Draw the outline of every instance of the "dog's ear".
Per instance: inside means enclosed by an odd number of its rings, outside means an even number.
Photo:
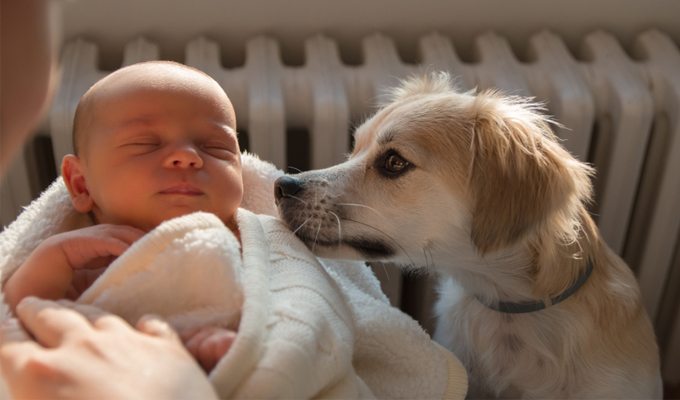
[[[506,98],[492,92],[478,94],[472,103],[473,129],[471,143],[471,164],[468,179],[473,201],[473,209],[471,233],[473,243],[481,254],[500,249],[518,242],[531,233],[536,233],[553,216],[567,220],[571,217],[563,214],[576,212],[575,206],[590,199],[591,191],[591,168],[575,159],[559,145],[549,125],[548,119],[542,115],[540,107],[519,98]]]

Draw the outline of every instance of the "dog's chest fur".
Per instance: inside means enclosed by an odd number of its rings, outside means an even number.
[[[466,367],[469,375],[469,398],[596,398],[619,397],[623,395],[636,396],[633,392],[645,393],[643,386],[635,382],[641,379],[644,374],[630,374],[631,366],[624,362],[614,362],[598,356],[599,351],[607,352],[598,337],[599,332],[595,321],[587,315],[575,315],[572,308],[555,307],[539,312],[523,314],[506,314],[489,309],[473,297],[465,294],[460,286],[451,279],[444,278],[440,285],[440,297],[436,306],[438,322],[434,336],[435,340],[453,351]]]
[[[451,287],[447,287],[437,305],[439,320],[435,335],[435,339],[453,351],[467,367],[470,378],[470,396],[475,397],[540,397],[560,395],[566,397],[573,397],[576,393],[567,393],[567,388],[575,389],[574,380],[582,380],[569,365],[557,357],[572,345],[563,334],[564,324],[541,324],[541,317],[534,315],[513,315],[501,313],[488,309],[472,297],[451,291]],[[448,286],[451,282],[442,284]]]

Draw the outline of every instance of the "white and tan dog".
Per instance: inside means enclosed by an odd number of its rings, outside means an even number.
[[[658,351],[650,321],[641,305],[638,285],[628,266],[605,245],[585,206],[591,196],[591,168],[575,159],[559,145],[539,107],[524,100],[504,97],[494,92],[461,95],[452,88],[447,74],[433,75],[404,82],[377,113],[356,130],[354,151],[346,162],[330,168],[281,177],[276,183],[276,195],[281,217],[319,256],[391,261],[410,267],[435,269],[442,277],[436,312],[439,320],[434,338],[455,353],[469,369],[472,396],[544,398],[644,398],[662,397]]]

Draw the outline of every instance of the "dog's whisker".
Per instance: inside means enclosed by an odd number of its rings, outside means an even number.
[[[342,206],[346,206],[361,207],[366,208],[375,213],[382,218],[383,218],[383,214],[381,213],[376,209],[367,205],[356,203],[336,203],[337,205]]]
[[[426,267],[430,268],[430,263],[428,257],[428,251],[426,247],[424,247],[422,248],[423,252],[423,255],[425,259]]]
[[[414,261],[403,246],[391,236],[385,232],[371,225],[358,221],[347,218],[342,219],[359,224],[374,230],[378,232],[395,244],[404,254],[410,261],[409,266],[417,267]]]
[[[320,232],[322,223],[320,222],[319,221],[317,228],[317,229],[313,243],[312,250],[313,253],[315,251],[315,247],[318,241],[318,237]]]
[[[428,255],[429,253],[429,263],[428,267],[430,267],[434,268],[435,266],[434,255],[433,257],[432,249],[428,247],[427,250]]]
[[[306,224],[311,220],[311,218],[307,218],[306,220],[293,231],[293,234],[295,234]]]
[[[309,203],[303,199],[299,197],[291,195],[288,195],[289,197],[299,201],[306,206],[310,204]]]
[[[432,244],[433,243],[429,242],[423,246],[423,249],[426,261],[426,265],[428,268],[436,266],[435,265],[434,257],[433,255],[432,248]]]
[[[388,270],[383,262],[378,263],[380,264],[384,272],[385,277],[388,282],[390,281],[390,276]]]
[[[292,170],[297,173],[301,173],[304,171],[299,168],[292,166],[288,166],[288,169],[291,170]]]
[[[340,244],[342,239],[342,233],[341,222],[339,216],[334,212],[329,210],[328,212],[335,217],[336,221],[337,221],[338,233],[338,244]]]
[[[328,197],[329,190],[329,187],[326,187],[322,190],[324,190],[323,194],[321,196],[322,200],[323,199]]]

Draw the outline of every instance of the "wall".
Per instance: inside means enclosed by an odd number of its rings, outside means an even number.
[[[577,53],[581,37],[597,28],[613,32],[625,45],[638,33],[651,27],[661,29],[678,43],[680,39],[680,2],[675,0],[477,0],[452,1],[448,0],[398,1],[392,0],[293,0],[283,1],[261,0],[203,0],[191,1],[169,0],[77,0],[64,2],[64,37],[67,41],[75,36],[84,36],[102,47],[103,69],[113,69],[121,64],[123,44],[140,34],[160,44],[162,57],[182,61],[185,43],[199,35],[205,35],[218,41],[222,46],[223,62],[226,67],[243,64],[245,40],[262,33],[280,39],[284,61],[290,65],[303,64],[303,39],[321,33],[338,40],[344,62],[351,64],[361,64],[361,51],[358,39],[375,32],[382,32],[394,38],[405,61],[416,61],[418,57],[416,45],[419,36],[435,31],[451,37],[464,60],[474,61],[473,39],[481,33],[493,30],[508,37],[521,57],[523,42],[532,34],[547,28],[561,35],[572,49]]]

